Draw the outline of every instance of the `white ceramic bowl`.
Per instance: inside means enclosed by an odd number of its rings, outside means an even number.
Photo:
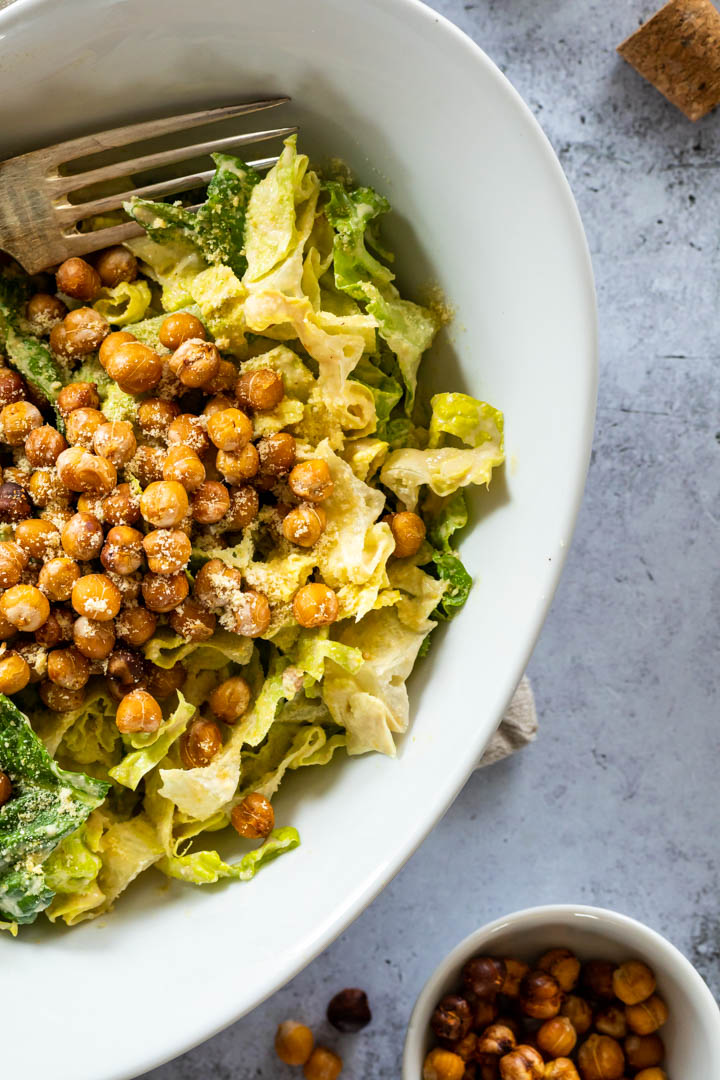
[[[432,1012],[440,998],[458,986],[460,970],[467,959],[478,953],[515,957],[530,962],[552,947],[565,947],[573,950],[582,961],[596,958],[619,962],[629,959],[644,960],[655,971],[658,993],[668,1005],[669,1019],[660,1032],[666,1047],[665,1068],[671,1080],[706,1080],[711,1077],[720,1077],[720,1011],[703,979],[679,950],[659,934],[636,920],[606,909],[576,905],[548,905],[515,912],[482,927],[466,938],[452,951],[429,978],[417,1000],[409,1024],[404,1051],[402,1080],[421,1080],[424,1058],[432,1044],[429,1023]]]
[[[557,583],[581,497],[589,454],[595,402],[595,310],[591,269],[579,216],[559,164],[533,117],[492,62],[457,28],[413,0],[70,0],[20,0],[1,13],[2,157],[125,121],[286,92],[310,154],[339,156],[388,195],[396,211],[387,229],[406,293],[434,280],[457,308],[456,324],[427,365],[426,386],[469,390],[506,411],[508,467],[474,502],[475,527],[462,543],[463,556],[479,581],[469,603],[447,632],[443,629],[410,686],[414,721],[395,761],[373,756],[291,776],[277,802],[277,820],[298,825],[304,845],[247,884],[197,890],[147,873],[104,922],[69,931],[28,928],[16,942],[0,934],[3,1067],[27,1080],[49,1074],[57,1080],[115,1080],[137,1074],[216,1032],[269,995],[327,945],[383,887],[446,809],[472,769],[523,672]]]

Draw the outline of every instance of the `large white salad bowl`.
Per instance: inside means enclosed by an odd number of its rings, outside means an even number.
[[[294,100],[284,115],[301,124],[300,146],[312,155],[343,157],[362,181],[382,189],[395,208],[387,229],[405,296],[432,282],[441,288],[456,312],[454,323],[427,363],[425,387],[466,390],[505,411],[507,462],[490,489],[472,497],[474,524],[462,544],[462,555],[478,582],[456,622],[441,631],[409,686],[414,719],[395,760],[372,755],[293,775],[275,804],[278,823],[298,826],[303,846],[263,871],[255,882],[199,890],[149,872],[108,917],[72,930],[51,929],[44,918],[14,939],[0,934],[3,1067],[8,1075],[59,1080],[118,1080],[138,1074],[213,1034],[267,997],[329,943],[385,885],[452,801],[488,741],[527,662],[558,580],[580,502],[591,441],[595,398],[595,310],[591,266],[578,213],[556,157],[529,111],[493,63],[454,26],[414,0],[153,0],[19,0],[0,14],[2,157],[130,120],[287,92]]]

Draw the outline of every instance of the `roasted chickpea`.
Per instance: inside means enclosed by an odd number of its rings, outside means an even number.
[[[159,330],[159,340],[164,347],[173,351],[179,348],[184,342],[194,339],[204,340],[207,335],[204,327],[200,320],[188,312],[180,311],[167,316],[162,323]]]
[[[241,484],[257,475],[259,464],[259,459],[257,451],[253,444],[249,443],[243,450],[236,452],[218,450],[216,457],[216,467],[218,471],[227,482],[234,485]]]
[[[668,1080],[667,1075],[661,1068],[655,1067],[642,1070],[635,1075],[635,1080]]]
[[[203,408],[202,415],[208,418],[218,412],[235,407],[234,403],[230,398],[223,394],[215,394],[213,397],[209,398]]]
[[[169,613],[169,622],[172,629],[179,635],[189,641],[203,641],[212,637],[216,623],[216,615],[208,612],[193,598],[188,597],[174,610]]]
[[[78,614],[102,622],[110,621],[118,614],[122,600],[121,593],[115,584],[105,574],[90,574],[82,577],[76,582],[72,590],[71,602],[73,607]]]
[[[47,680],[41,683],[39,688],[40,696],[45,705],[53,711],[63,712],[81,708],[85,698],[85,689],[69,690]]]
[[[240,836],[251,839],[265,838],[271,833],[274,826],[274,811],[269,801],[258,792],[252,792],[233,808],[231,815],[231,823]]]
[[[544,1080],[580,1080],[580,1079],[574,1064],[570,1059],[561,1057],[549,1062],[545,1064]]]
[[[145,689],[145,664],[141,655],[133,650],[122,647],[117,647],[110,654],[107,665],[107,675],[118,685],[125,688],[125,692],[137,688]]]
[[[130,484],[123,483],[116,486],[112,492],[101,501],[101,514],[104,521],[111,525],[131,525],[137,522],[141,517],[140,506],[140,500]]]
[[[580,962],[570,950],[565,948],[555,948],[545,953],[538,962],[538,968],[549,973],[555,978],[563,992],[568,993],[572,990],[577,982],[580,972]],[[422,524],[422,537],[424,540],[425,528]],[[396,515],[397,518],[403,515]]]
[[[593,1034],[580,1046],[578,1053],[578,1067],[584,1080],[621,1080],[625,1070],[625,1060],[621,1046],[616,1040],[608,1036]]]
[[[102,285],[99,273],[87,262],[83,258],[73,257],[66,260],[61,264],[56,273],[56,284],[59,291],[73,298],[91,302],[96,299]]]
[[[456,1054],[466,1062],[466,1068],[470,1070],[477,1060],[478,1050],[477,1051],[478,1037],[474,1032],[469,1032],[461,1039],[447,1042],[444,1047]]]
[[[144,488],[153,483],[160,482],[163,478],[163,469],[165,458],[165,452],[162,448],[145,445],[140,445],[129,467],[130,470]]]
[[[469,1004],[462,996],[450,994],[441,999],[431,1015],[430,1026],[435,1035],[440,1039],[457,1040],[462,1039],[470,1029],[472,1021],[472,1012]]]
[[[549,1019],[557,1015],[562,1004],[563,995],[557,980],[544,971],[532,971],[526,975],[521,984],[519,1001],[521,1010],[527,1015],[533,1018],[542,1020]]]
[[[57,472],[60,480],[70,491],[81,492],[93,495],[108,495],[117,483],[117,473],[114,465],[107,459],[99,456],[84,448],[77,446],[62,451],[57,460]]]
[[[126,734],[137,732],[144,732],[151,733],[158,730],[162,722],[162,711],[156,699],[149,693],[143,690],[134,690],[122,699],[118,706],[116,714],[116,725],[121,733]]]
[[[68,384],[60,390],[57,401],[58,407],[63,416],[67,418],[71,412],[81,408],[99,409],[100,401],[96,388],[89,382],[74,382]]]
[[[108,321],[91,307],[82,307],[69,312],[61,323],[55,326],[50,333],[50,346],[52,351],[59,356],[70,359],[86,356],[98,350],[104,339],[110,332]]]
[[[43,425],[32,430],[28,435],[25,441],[25,453],[31,466],[36,467],[53,466],[59,455],[68,445],[62,434],[49,425]]]
[[[325,1047],[318,1045],[313,1050],[308,1060],[303,1067],[303,1075],[306,1080],[337,1080],[342,1070],[342,1059],[332,1051]]]
[[[480,1036],[478,1042],[478,1053],[489,1054],[501,1057],[507,1054],[515,1048],[517,1044],[515,1033],[511,1028],[502,1023],[494,1023],[487,1027]]]
[[[33,472],[28,485],[28,492],[34,504],[44,509],[48,508],[46,513],[41,513],[41,517],[53,520],[53,515],[58,518],[57,522],[61,528],[60,517],[63,524],[73,516],[73,512],[68,505],[70,493],[57,475],[54,469],[48,468],[40,468]]]
[[[416,554],[425,539],[426,529],[423,521],[417,514],[410,512],[400,512],[383,519],[389,524],[395,541],[394,555],[399,558],[405,558]]]
[[[137,530],[127,526],[115,526],[108,532],[105,544],[101,552],[101,561],[106,569],[124,575],[131,574],[140,567],[142,560],[142,554],[143,534]]]
[[[136,341],[121,343],[107,359],[106,368],[108,375],[116,381],[122,390],[129,394],[140,394],[155,387],[162,377],[163,363],[162,358],[148,346]]]
[[[179,408],[176,403],[157,398],[150,398],[141,403],[138,412],[138,423],[142,430],[150,437],[159,438],[166,434],[170,425],[179,414]]]
[[[197,453],[188,447],[182,446],[171,446],[166,456],[163,467],[163,476],[165,480],[178,482],[189,492],[194,492],[201,486],[206,476],[206,470]]]
[[[90,450],[93,446],[94,436],[97,429],[105,424],[105,417],[101,411],[89,408],[78,408],[69,414],[66,421],[66,432],[67,442],[71,445],[80,445]]]
[[[253,590],[247,590],[237,594],[232,603],[232,613],[234,617],[236,633],[252,638],[258,637],[265,633],[270,624],[271,618],[270,606],[266,597],[262,594]]]
[[[27,584],[17,584],[6,590],[0,598],[0,615],[20,631],[33,632],[45,623],[50,613],[50,607],[47,597],[35,586]]]
[[[41,628],[35,631],[35,642],[46,648],[52,648],[64,641],[72,641],[73,634],[74,613],[63,607],[56,607],[51,609],[48,618]]]
[[[23,488],[15,482],[5,482],[0,485],[0,521],[7,523],[18,521],[29,517],[31,510],[30,504]]]
[[[218,349],[214,344],[199,338],[185,340],[174,352],[168,362],[170,369],[183,385],[192,388],[198,388],[203,386],[207,383],[218,373],[221,357]]]
[[[30,681],[31,672],[28,663],[20,654],[14,651],[0,652],[0,694],[11,695],[17,693],[26,687]],[[4,773],[0,773],[0,778],[5,775]],[[3,801],[0,797],[0,806]],[[2,786],[0,779],[0,791]]]
[[[0,408],[8,404],[22,400],[25,396],[26,390],[25,383],[19,374],[11,369],[0,366]]]
[[[327,519],[323,508],[307,503],[294,508],[284,517],[282,525],[283,534],[288,541],[303,547],[310,547],[317,542],[324,531]]]
[[[0,641],[6,641],[13,637],[17,634],[17,628],[10,623],[6,618],[0,615]]]
[[[194,588],[195,595],[199,602],[208,609],[226,605],[234,604],[242,586],[242,576],[239,570],[228,566],[219,559],[212,559],[202,566],[195,577]]]
[[[90,660],[102,660],[109,656],[115,645],[115,632],[113,626],[108,622],[101,622],[81,616],[75,620],[73,628],[73,640],[76,648],[82,655]]]
[[[577,1034],[569,1019],[557,1016],[544,1022],[536,1034],[536,1040],[538,1048],[549,1057],[566,1057],[571,1054],[577,1041]]]
[[[76,582],[80,579],[80,570],[78,565],[74,560],[67,557],[59,557],[50,560],[43,565],[38,575],[38,585],[51,601],[58,602],[69,600]]]
[[[187,677],[186,671],[181,663],[175,663],[171,669],[164,669],[152,664],[147,664],[148,674],[148,690],[159,700],[163,700],[182,687]]]
[[[322,501],[332,493],[334,484],[327,463],[321,459],[313,459],[296,464],[289,475],[289,485],[292,491],[297,497],[314,503]]]
[[[83,561],[89,561],[98,557],[104,542],[104,535],[102,526],[96,517],[88,513],[76,513],[64,526],[61,533],[61,544],[67,555],[75,559]]]
[[[189,589],[187,578],[183,572],[172,574],[147,574],[142,581],[142,593],[145,604],[150,610],[163,613],[171,611],[179,605],[187,597]]]
[[[182,763],[186,769],[207,767],[222,747],[222,736],[218,725],[212,721],[198,719],[193,721],[180,740],[180,754]]]
[[[97,426],[93,436],[93,448],[97,454],[108,459],[117,467],[125,465],[133,458],[137,449],[137,444],[132,425],[126,421],[117,421],[105,422],[103,416],[103,422]],[[71,421],[74,414],[70,414]]]
[[[586,962],[581,968],[581,984],[594,997],[605,999],[611,999],[615,996],[613,988],[613,974],[617,966],[609,961],[596,959]]]
[[[281,1023],[278,1027],[275,1038],[275,1050],[277,1055],[283,1063],[290,1065],[304,1065],[312,1052],[314,1044],[314,1040],[311,1030],[306,1026],[294,1021],[289,1020]]]
[[[475,956],[466,962],[462,970],[462,981],[466,990],[474,994],[479,998],[494,998],[501,988],[505,977],[505,965],[503,960],[495,957],[487,956]]]
[[[216,395],[231,391],[234,386],[237,376],[237,370],[234,364],[229,361],[221,359],[218,370],[214,376],[204,384],[202,389],[204,393]]]
[[[212,691],[209,698],[209,705],[214,714],[226,724],[233,725],[244,715],[250,705],[251,693],[249,685],[243,677],[238,675],[225,680]]]
[[[339,605],[336,593],[327,586],[321,583],[311,583],[300,588],[293,599],[293,613],[298,623],[306,628],[329,625],[338,618]]]
[[[107,370],[107,366],[108,362],[120,346],[128,342],[132,342],[137,340],[133,334],[127,331],[116,331],[109,334],[103,341],[99,349],[98,358],[102,367]]]
[[[189,505],[188,498],[185,488],[176,481],[159,481],[149,485],[142,494],[140,501],[140,508],[144,519],[159,528],[170,528],[179,524],[188,512]]]
[[[598,1009],[594,1015],[594,1026],[598,1033],[608,1035],[617,1040],[624,1038],[627,1033],[627,1022],[623,1008],[610,1002]]]
[[[499,1008],[495,997],[489,998],[478,998],[476,994],[472,994],[474,1005],[474,1016],[473,1025],[476,1030],[481,1031],[495,1021],[499,1015]],[[503,1022],[507,1023],[507,1019]]]
[[[266,411],[274,408],[282,401],[284,394],[284,390],[282,378],[278,373],[270,369],[258,369],[242,374],[236,383],[235,392],[241,407],[255,411]]]
[[[634,1005],[626,1005],[625,1010],[625,1017],[632,1032],[641,1035],[650,1035],[659,1029],[668,1019],[668,1010],[663,1000],[655,994],[642,1002]]]
[[[137,278],[138,270],[137,259],[129,250],[121,245],[115,245],[101,251],[95,258],[95,267],[103,285],[109,288],[113,288],[122,282],[132,282]]]
[[[205,481],[197,489],[193,495],[191,503],[191,513],[194,520],[202,524],[211,524],[221,521],[230,510],[230,494],[226,486],[216,481]]]
[[[629,1034],[624,1041],[624,1049],[627,1062],[631,1068],[640,1070],[658,1066],[662,1063],[665,1055],[665,1050],[663,1042],[659,1035],[654,1033],[647,1035]]]
[[[26,318],[30,323],[34,332],[40,336],[48,334],[54,326],[61,322],[67,313],[67,307],[59,297],[45,293],[36,293],[29,300],[26,307]]]
[[[520,985],[522,980],[528,973],[530,969],[528,964],[513,958],[504,957],[505,971],[505,977],[500,992],[507,997],[514,998],[518,998],[520,991]]]
[[[6,589],[18,583],[23,572],[28,562],[28,553],[18,544],[12,541],[0,542],[0,588]]]
[[[172,421],[167,429],[167,439],[168,445],[183,445],[189,447],[201,456],[210,448],[210,440],[199,417],[189,413],[184,413],[179,415]]]
[[[157,626],[157,616],[142,606],[124,609],[117,617],[115,623],[115,631],[118,639],[132,646],[141,646],[151,638]]]
[[[250,442],[253,433],[252,424],[247,415],[234,407],[211,414],[208,420],[207,427],[209,438],[220,451],[236,452],[241,450]]]
[[[43,425],[42,415],[35,405],[26,401],[17,401],[4,406],[0,412],[0,426],[4,440],[12,446],[22,446],[31,432]]]
[[[249,525],[257,516],[259,509],[259,497],[257,491],[251,485],[242,485],[230,489],[230,505],[224,519],[228,527],[232,530],[242,529]]]
[[[544,1072],[544,1061],[540,1053],[533,1046],[523,1044],[501,1058],[499,1065],[502,1080],[542,1080]]]
[[[47,671],[49,680],[65,689],[74,690],[81,689],[88,682],[90,675],[90,667],[88,659],[74,646],[64,649],[53,650],[48,656],[48,666]]]
[[[191,553],[191,543],[186,534],[179,530],[154,530],[145,536],[142,543],[151,572],[155,574],[174,574],[184,569],[189,561]]]
[[[285,431],[262,438],[257,445],[260,462],[260,471],[268,477],[277,477],[286,475],[294,467],[296,456],[296,446],[294,437]]]
[[[622,964],[613,971],[612,983],[614,993],[625,1005],[636,1005],[652,995],[655,989],[655,976],[649,967],[641,961],[631,960]]]
[[[423,1080],[463,1080],[465,1073],[465,1063],[460,1056],[452,1052],[439,1048],[435,1048],[426,1056],[423,1067]]]

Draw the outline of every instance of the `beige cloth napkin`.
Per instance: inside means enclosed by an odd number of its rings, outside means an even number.
[[[520,749],[536,738],[538,727],[537,716],[533,692],[528,677],[524,676],[520,683],[499,727],[478,763],[477,768],[481,768],[499,761]]]

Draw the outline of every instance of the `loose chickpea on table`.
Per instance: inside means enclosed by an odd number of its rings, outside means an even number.
[[[665,1050],[658,1030],[668,1018],[667,1006],[656,991],[654,974],[645,962],[631,959],[619,965],[603,960],[588,959],[584,964],[568,948],[553,948],[538,958],[534,967],[513,957],[473,956],[462,967],[459,990],[442,998],[433,1013],[429,1024],[438,1044],[428,1052],[423,1069],[423,1080],[624,1080],[629,1074],[643,1080],[669,1080],[661,1068]]]

